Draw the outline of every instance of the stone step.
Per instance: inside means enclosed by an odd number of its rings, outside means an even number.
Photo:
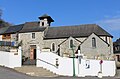
[[[16,67],[14,68],[16,71],[24,73],[29,75],[34,76],[47,77],[52,77],[59,76],[53,73],[48,70],[45,69],[41,67],[31,66],[23,66],[21,67]]]
[[[36,60],[30,59],[32,60],[28,59],[26,60],[21,64],[26,65],[35,65],[36,64]]]

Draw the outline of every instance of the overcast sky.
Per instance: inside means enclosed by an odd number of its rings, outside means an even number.
[[[113,42],[114,41],[120,37],[120,0],[0,0],[0,9],[4,10],[3,11],[2,19],[9,22],[13,24],[19,24],[32,21],[37,21],[39,20],[38,17],[44,14],[47,14],[51,16],[55,21],[56,22],[52,23],[52,26],[56,26],[71,25],[91,24],[97,24],[99,25],[107,31],[114,36]]]

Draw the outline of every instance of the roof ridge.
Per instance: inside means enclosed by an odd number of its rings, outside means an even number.
[[[59,28],[64,27],[72,27],[77,26],[75,27],[81,26],[94,25],[98,26],[96,25],[98,24],[83,24],[79,25],[68,25],[64,26],[66,25],[58,26],[53,26],[48,28],[54,28],[61,27]]]
[[[32,21],[28,22],[26,22],[23,24],[28,23],[38,22],[40,21]]]
[[[8,27],[11,27],[23,25],[25,24],[19,24],[10,26]]]

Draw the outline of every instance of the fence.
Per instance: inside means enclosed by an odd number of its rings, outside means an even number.
[[[71,58],[64,58],[57,55],[51,52],[40,52],[38,48],[37,50],[37,67],[42,67],[47,69],[59,75],[69,76],[73,76],[73,59]],[[76,57],[75,59],[75,72],[76,76],[98,76],[98,75],[101,71],[103,77],[104,76],[115,76],[116,72],[116,68],[115,61],[107,61],[103,60],[102,62],[104,63],[100,63],[100,60],[96,60],[84,59],[78,60]]]
[[[15,46],[15,42],[4,41],[0,41],[0,46]]]
[[[18,52],[10,52],[0,51],[0,65],[3,66],[9,67],[12,68],[17,67],[21,67],[21,47],[19,47]]]

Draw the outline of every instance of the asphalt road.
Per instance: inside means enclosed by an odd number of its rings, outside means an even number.
[[[0,79],[100,79],[97,77],[88,77],[82,78],[78,77],[80,78],[76,77],[60,77],[62,76],[56,77],[34,77],[26,75],[27,74],[20,73],[12,69],[3,67],[0,66]],[[120,79],[120,78],[114,77],[104,77],[101,79]]]

